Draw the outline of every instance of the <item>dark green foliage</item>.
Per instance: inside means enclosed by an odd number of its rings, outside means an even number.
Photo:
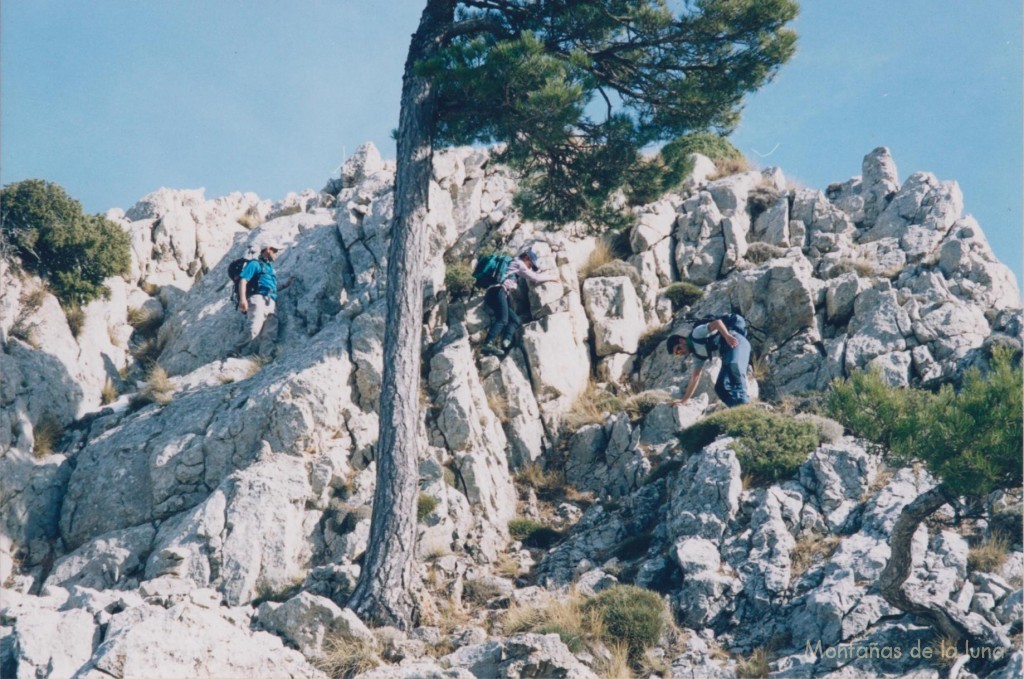
[[[541,549],[548,549],[562,538],[563,533],[532,520],[523,518],[509,520],[508,526],[513,539],[520,541],[526,546]]]
[[[422,524],[438,506],[438,499],[432,496],[420,493],[417,504],[417,521]]]
[[[671,158],[685,158],[692,154],[697,153],[705,156],[714,161],[728,160],[733,161],[740,161],[744,159],[743,154],[723,136],[709,132],[700,132],[690,134],[668,143],[662,150],[662,155]]]
[[[557,624],[546,624],[532,631],[538,634],[557,634],[561,640],[572,653],[578,653],[586,649],[583,637],[579,632]]]
[[[766,83],[795,50],[795,34],[784,26],[796,16],[797,6],[790,0],[738,0],[685,3],[677,15],[661,0],[582,0],[538,3],[461,3],[452,39],[433,57],[417,64],[417,73],[432,80],[436,94],[436,140],[441,143],[508,143],[503,159],[524,174],[519,203],[526,217],[562,222],[578,219],[615,226],[625,218],[607,207],[607,198],[628,181],[635,201],[651,189],[685,176],[685,149],[702,146],[688,136],[661,150],[658,163],[643,161],[639,149],[653,143],[708,129],[728,131],[737,124],[743,96]]]
[[[468,297],[472,294],[474,287],[474,279],[472,274],[472,270],[469,266],[462,264],[455,264],[447,266],[445,277],[445,286],[452,298]]]
[[[687,306],[691,306],[703,297],[703,289],[696,285],[687,281],[679,281],[671,284],[664,289],[661,294],[671,301],[674,310]]]
[[[667,192],[677,189],[692,172],[694,167],[690,155],[697,152],[715,161],[727,160],[739,162],[744,160],[743,154],[723,136],[709,132],[699,132],[684,136],[669,142],[652,158],[641,161],[632,172],[628,182],[627,194],[632,205],[641,205],[655,201]]]
[[[737,438],[734,449],[737,455],[743,474],[748,475],[754,483],[769,483],[794,477],[798,468],[819,444],[818,432],[814,424],[768,412],[755,406],[747,405],[716,412],[681,432],[678,436],[683,447],[690,452],[697,452],[720,436],[725,435]]]
[[[584,613],[597,612],[603,619],[606,631],[605,642],[624,642],[628,645],[630,657],[634,661],[640,657],[646,649],[657,643],[661,636],[665,623],[665,614],[664,605],[660,597],[652,591],[631,585],[615,585],[601,592],[584,603]]]
[[[828,412],[854,433],[884,446],[897,464],[919,459],[955,495],[982,496],[998,489],[1021,487],[1023,477],[1021,452],[1024,439],[1022,428],[1022,371],[1009,351],[1002,349],[995,352],[987,376],[974,368],[966,373],[959,392],[946,384],[938,393],[890,387],[875,373],[858,373],[846,381],[834,384],[828,400]]]
[[[83,215],[80,203],[72,198],[58,184],[32,179],[8,185],[0,193],[0,231],[4,240],[12,245],[26,268],[45,279],[64,307],[75,307],[107,294],[102,281],[110,276],[128,274],[131,265],[129,236],[114,223],[99,215]]]
[[[632,535],[624,539],[616,548],[613,553],[615,557],[621,560],[631,560],[639,558],[645,555],[653,539],[652,533],[649,531],[636,535]]]

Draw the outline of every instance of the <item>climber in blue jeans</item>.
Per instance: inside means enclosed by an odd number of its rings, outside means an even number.
[[[684,404],[691,398],[698,385],[705,363],[718,349],[722,357],[722,365],[715,387],[715,393],[729,408],[750,402],[746,382],[746,376],[751,354],[751,346],[745,335],[746,323],[742,316],[734,313],[696,326],[688,337],[673,335],[668,338],[667,352],[680,358],[693,354],[695,360],[691,377],[683,398],[674,402],[679,405]]]
[[[516,331],[521,325],[521,321],[515,311],[512,295],[518,286],[520,278],[531,284],[558,281],[558,275],[552,272],[543,273],[538,270],[538,255],[529,247],[510,263],[503,279],[500,284],[492,286],[486,291],[485,302],[493,315],[493,322],[487,334],[480,354],[490,356],[504,356],[510,348]]]

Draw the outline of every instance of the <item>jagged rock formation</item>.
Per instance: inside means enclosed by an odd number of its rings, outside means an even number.
[[[578,225],[555,231],[521,220],[511,205],[516,181],[481,149],[450,149],[435,156],[426,272],[421,494],[432,499],[420,523],[421,575],[456,599],[529,602],[574,583],[591,592],[621,578],[664,593],[680,623],[693,631],[683,651],[665,659],[679,677],[703,668],[731,677],[737,665],[717,651],[775,645],[780,676],[823,676],[852,669],[900,676],[920,668],[920,660],[860,663],[809,653],[801,640],[825,645],[930,643],[929,632],[893,610],[870,585],[888,558],[887,536],[900,509],[933,480],[904,469],[887,478],[876,456],[851,437],[824,444],[808,458],[795,481],[746,490],[731,440],[721,439],[660,475],[651,470],[675,458],[674,433],[702,417],[714,401],[715,360],[692,403],[603,412],[571,432],[582,396],[595,391],[679,393],[688,376],[659,339],[689,327],[683,315],[739,311],[763,331],[756,388],[768,398],[819,390],[855,370],[877,366],[892,384],[927,385],[954,379],[996,343],[1021,344],[1020,300],[1013,274],[995,258],[955,184],[918,172],[901,184],[887,149],[867,155],[860,176],[822,191],[789,187],[778,168],[711,179],[707,158],[683,191],[636,210],[636,225],[617,241],[623,263],[580,278],[600,240]],[[365,641],[393,663],[364,676],[593,676],[593,658],[574,655],[555,635],[487,636],[484,605],[472,623],[445,634],[427,625],[410,634],[369,632],[343,606],[368,540],[384,332],[383,294],[395,167],[366,144],[321,192],[307,191],[274,204],[247,193],[207,201],[200,191],[157,191],[115,217],[133,237],[133,267],[129,280],[111,279],[111,298],[89,304],[76,334],[42,284],[0,262],[3,409],[0,415],[3,604],[0,608],[0,665],[5,676],[319,676],[327,637]],[[486,246],[515,250],[529,243],[560,280],[532,288],[521,344],[503,359],[473,356],[489,319],[480,297],[455,298],[445,289],[447,263],[468,262]],[[1020,617],[1024,556],[1018,543],[999,574],[968,569],[967,544],[954,530],[922,530],[913,587],[1007,627]],[[237,341],[241,320],[230,301],[226,265],[265,238],[286,244],[276,268],[297,281],[279,299],[280,334],[265,363],[225,357]],[[543,514],[537,492],[518,492],[512,477],[534,463],[559,469],[569,483],[601,501],[560,501],[551,518],[568,536],[550,551],[509,542],[508,519]],[[693,308],[674,308],[665,287],[681,279],[705,286]],[[160,399],[141,397],[150,360],[170,374]],[[807,567],[798,554],[817,539],[835,547]],[[494,576],[509,559],[541,587]],[[624,540],[641,536],[646,543],[635,555],[615,555]],[[452,651],[435,662],[427,646]]]

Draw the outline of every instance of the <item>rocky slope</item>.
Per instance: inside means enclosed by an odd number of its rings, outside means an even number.
[[[836,648],[930,645],[933,634],[887,604],[872,585],[888,556],[887,537],[901,508],[934,482],[922,471],[886,469],[861,441],[837,435],[809,456],[795,481],[747,489],[730,438],[683,460],[674,434],[708,412],[717,365],[685,408],[659,402],[685,384],[686,372],[664,352],[663,337],[690,327],[683,315],[739,311],[761,330],[755,385],[771,401],[825,389],[832,379],[874,366],[894,385],[927,385],[955,379],[997,343],[1021,346],[1021,304],[1014,276],[994,256],[955,183],[917,172],[901,183],[886,148],[866,155],[860,176],[821,191],[790,186],[777,168],[712,179],[715,166],[702,157],[683,191],[637,210],[637,225],[611,241],[620,262],[595,268],[608,244],[578,225],[555,231],[521,220],[511,205],[516,181],[482,149],[453,149],[435,156],[426,272],[421,480],[420,569],[431,596],[423,626],[411,632],[369,630],[344,606],[368,538],[384,334],[383,296],[395,169],[367,144],[345,163],[340,179],[273,204],[246,193],[208,201],[200,191],[159,190],[115,217],[133,237],[133,272],[72,324],[40,283],[0,261],[3,399],[0,414],[0,577],[0,666],[5,677],[321,676],[322,659],[340,644],[365,644],[390,663],[364,676],[593,676],[602,658],[570,651],[556,635],[502,634],[502,610],[630,581],[661,592],[683,631],[653,650],[671,676],[736,676],[738,657],[768,646],[777,676],[939,676],[938,664],[918,658],[859,657]],[[1018,541],[998,573],[970,566],[967,539],[952,528],[921,528],[913,586],[920,594],[949,600],[1019,634],[1024,554]],[[560,280],[533,288],[521,344],[502,360],[474,355],[488,320],[480,296],[454,296],[445,273],[489,246],[514,250],[530,244]],[[240,333],[241,316],[231,306],[226,264],[269,236],[286,245],[276,268],[297,281],[280,299],[280,337],[266,361],[226,357]],[[513,540],[507,524],[517,515],[538,519],[565,532],[556,545],[542,549]],[[1019,497],[991,496],[973,540],[1019,509]],[[682,279],[705,287],[692,309],[673,302],[671,284]],[[635,406],[608,410],[607,392]],[[170,375],[163,383],[148,370],[155,362]]]

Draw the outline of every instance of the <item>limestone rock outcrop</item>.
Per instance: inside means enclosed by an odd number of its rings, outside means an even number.
[[[390,664],[363,672],[365,677],[594,676],[609,648],[574,653],[565,634],[499,633],[504,608],[543,607],[575,590],[588,596],[621,582],[658,591],[688,638],[660,640],[648,660],[684,677],[698,669],[733,677],[737,666],[720,649],[745,654],[771,645],[778,676],[839,676],[835,659],[807,654],[804,638],[830,645],[931,643],[919,624],[888,605],[872,585],[889,557],[888,541],[899,512],[935,480],[911,469],[891,469],[861,441],[837,435],[811,452],[793,479],[752,488],[746,481],[735,439],[720,438],[688,457],[679,451],[675,434],[715,410],[719,358],[708,361],[693,399],[679,406],[692,365],[665,352],[667,335],[688,332],[699,316],[737,312],[747,318],[756,357],[747,376],[751,394],[769,399],[825,389],[832,380],[871,367],[897,386],[932,386],[958,380],[998,345],[1021,348],[1021,305],[1015,277],[994,255],[955,182],[918,172],[900,184],[892,155],[882,147],[865,156],[861,175],[823,190],[791,189],[777,167],[715,178],[712,161],[701,157],[681,191],[634,210],[635,224],[615,238],[617,261],[603,272],[588,265],[601,239],[578,224],[562,230],[523,220],[514,204],[517,180],[483,148],[446,149],[434,155],[425,274],[417,572],[427,588],[423,625],[409,632],[368,630],[346,606],[369,541],[386,321],[384,297],[396,167],[364,144],[321,191],[297,191],[276,202],[241,193],[209,201],[201,190],[159,190],[112,216],[132,237],[132,272],[109,281],[110,295],[69,316],[41,282],[0,258],[0,581],[0,671],[6,676],[319,676],[326,656],[341,643],[369,651]],[[1009,630],[1020,617],[1024,551],[1016,541],[999,573],[973,567],[965,538],[952,529],[921,529],[910,588]],[[455,291],[458,270],[484,249],[519,250],[529,245],[556,279],[512,296],[525,323],[515,345],[501,358],[476,353],[491,318],[479,294]],[[281,247],[277,276],[294,282],[279,296],[276,336],[263,337],[256,356],[234,357],[244,317],[233,306],[227,264],[271,242]],[[989,498],[980,531],[990,538],[1000,522],[1020,521],[1010,496]],[[921,668],[905,658],[901,663],[859,662],[841,671],[910,675]],[[704,292],[685,304],[668,287],[685,280]],[[546,524],[524,535],[517,517]]]

